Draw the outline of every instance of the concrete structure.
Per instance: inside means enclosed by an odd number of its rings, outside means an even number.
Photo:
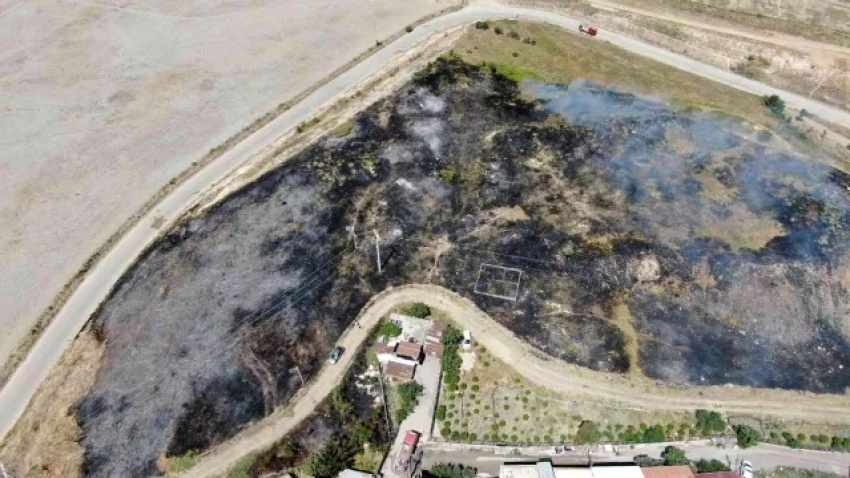
[[[422,319],[401,314],[394,313],[390,315],[390,321],[394,323],[402,328],[401,340],[415,342],[420,344],[424,344],[429,330],[433,321],[428,319]]]
[[[644,478],[641,468],[632,462],[620,463],[610,463],[586,465],[554,465],[551,461],[543,459],[536,462],[527,462],[505,463],[500,466],[499,478]]]
[[[395,359],[388,362],[384,370],[384,376],[391,381],[402,382],[407,382],[413,379],[414,375],[415,375],[416,365],[408,362],[403,362]]]

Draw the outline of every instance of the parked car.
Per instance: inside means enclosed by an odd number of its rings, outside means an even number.
[[[468,350],[471,349],[472,345],[472,335],[470,331],[468,330],[464,330],[463,333],[463,337],[462,346],[464,350]]]
[[[331,353],[328,362],[332,364],[336,364],[337,363],[344,352],[344,348],[340,346],[336,346]]]

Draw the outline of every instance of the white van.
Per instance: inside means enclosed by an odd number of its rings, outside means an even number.
[[[472,345],[472,336],[470,331],[468,330],[464,330],[463,333],[463,337],[462,346],[464,350],[467,350],[471,349]]]

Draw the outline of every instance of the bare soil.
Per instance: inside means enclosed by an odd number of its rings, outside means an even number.
[[[0,364],[5,361],[61,290],[94,252],[153,195],[211,150],[250,124],[259,111],[271,111],[358,55],[423,17],[452,5],[448,0],[417,0],[401,4],[387,0],[304,2],[183,2],[179,3],[139,1],[42,4],[30,1],[4,4],[0,28],[0,44],[4,53],[0,76],[4,96],[0,100],[0,140],[5,152],[0,175],[0,261],[4,265],[0,277],[0,325],[6,332],[0,340]]]

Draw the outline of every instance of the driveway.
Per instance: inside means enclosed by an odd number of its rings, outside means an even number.
[[[423,386],[424,390],[414,411],[400,424],[398,433],[392,447],[382,468],[382,474],[386,477],[407,478],[404,474],[399,475],[394,472],[393,467],[401,447],[405,433],[410,429],[422,433],[420,443],[424,443],[430,440],[430,431],[435,407],[439,391],[440,369],[440,359],[432,357],[426,357],[424,363],[417,367],[414,379]]]

